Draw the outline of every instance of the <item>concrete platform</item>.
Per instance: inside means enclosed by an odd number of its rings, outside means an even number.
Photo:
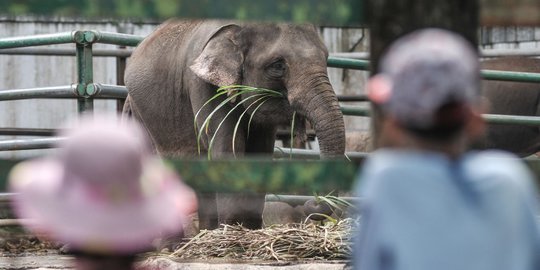
[[[195,261],[185,262],[179,262],[163,257],[157,257],[148,259],[140,263],[141,268],[147,269],[180,270],[268,270],[272,269],[293,270],[317,270],[321,269],[336,270],[347,270],[352,268],[348,266],[346,261],[300,262],[238,262],[223,260],[215,260],[200,262]],[[32,255],[28,254],[27,256],[7,257],[0,256],[0,269],[73,269],[73,257],[69,256],[48,254],[40,255]]]

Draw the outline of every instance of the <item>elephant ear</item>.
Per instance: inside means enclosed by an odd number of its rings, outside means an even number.
[[[234,41],[235,34],[240,30],[240,26],[230,24],[232,25],[226,25],[217,30],[210,38],[204,47],[202,52],[194,61],[190,68],[198,77],[211,84],[218,86],[223,86],[237,84],[239,83],[241,76],[241,66],[243,63],[243,55],[240,49]]]

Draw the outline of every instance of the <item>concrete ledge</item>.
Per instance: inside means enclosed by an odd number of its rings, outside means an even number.
[[[327,262],[329,261],[317,262],[285,262],[281,263],[277,262],[262,262],[258,263],[240,262],[237,263],[225,262],[219,260],[207,262],[177,262],[168,258],[162,257],[149,259],[140,265],[140,266],[152,269],[189,270],[261,270],[279,269],[288,270],[317,270],[321,269],[330,270],[339,270],[352,269],[345,261]]]
[[[241,261],[237,262],[233,262],[225,260],[212,260],[208,262],[180,262],[164,257],[158,257],[154,258],[150,258],[140,263],[137,268],[146,269],[175,270],[269,270],[273,269],[292,270],[317,270],[321,269],[330,270],[346,270],[353,269],[344,261],[337,261],[333,262],[329,261],[313,262],[309,261],[303,262],[245,262]],[[50,254],[42,255],[27,254],[26,256],[6,257],[0,256],[0,269],[74,269],[74,262],[72,256]]]

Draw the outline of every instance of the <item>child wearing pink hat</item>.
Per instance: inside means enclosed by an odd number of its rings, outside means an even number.
[[[19,217],[31,220],[26,226],[35,232],[54,240],[69,244],[76,257],[76,269],[131,269],[136,254],[150,249],[152,240],[164,235],[180,233],[185,218],[197,208],[195,194],[190,188],[183,184],[177,174],[161,160],[152,155],[150,145],[145,133],[136,123],[127,121],[119,124],[114,117],[97,116],[92,118],[83,117],[78,126],[65,134],[67,139],[60,143],[57,156],[21,162],[10,172],[9,183],[11,191],[18,193],[13,202],[15,212]]]

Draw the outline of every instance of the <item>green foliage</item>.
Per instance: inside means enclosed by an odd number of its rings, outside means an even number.
[[[275,0],[271,1],[253,0],[159,0],[37,0],[0,0],[0,13],[11,15],[26,15],[30,14],[52,16],[91,17],[154,19],[161,20],[172,17],[195,18],[221,18],[251,20],[281,20],[295,22],[303,22],[308,21],[319,24],[332,25],[357,25],[361,23],[362,5],[362,0]]]
[[[349,190],[354,182],[357,169],[357,165],[350,162],[335,160],[314,161],[292,160],[273,160],[252,158],[248,159],[226,160],[222,159],[209,161],[181,160],[172,161],[175,168],[185,182],[199,192],[241,192],[253,194],[273,193],[278,194],[288,193],[308,194],[315,190]]]

